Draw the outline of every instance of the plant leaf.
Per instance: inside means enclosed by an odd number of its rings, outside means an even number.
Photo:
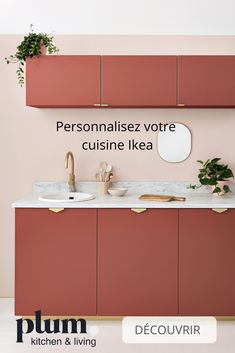
[[[220,187],[216,187],[213,191],[213,195],[215,193],[220,193],[221,192],[221,188]]]

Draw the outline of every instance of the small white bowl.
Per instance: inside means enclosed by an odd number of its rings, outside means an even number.
[[[113,196],[124,196],[128,190],[127,188],[109,188],[108,191],[109,194]]]

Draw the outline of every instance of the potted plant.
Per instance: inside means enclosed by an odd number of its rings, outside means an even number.
[[[46,49],[49,54],[58,53],[58,49],[53,43],[54,37],[48,34],[39,33],[35,33],[33,29],[33,25],[31,23],[30,27],[30,31],[28,35],[24,37],[23,41],[19,45],[15,54],[5,58],[7,64],[14,63],[18,64],[18,68],[16,71],[18,82],[21,86],[24,84],[24,63],[27,57],[33,58],[32,57],[41,55],[46,53]]]
[[[213,193],[221,196],[229,192],[230,191],[229,184],[231,181],[228,179],[234,178],[232,170],[226,165],[218,162],[222,159],[220,158],[215,158],[211,160],[209,159],[205,162],[198,160],[197,162],[201,164],[201,169],[200,167],[198,177],[200,184],[198,185],[192,185],[190,184],[189,188],[195,189],[199,188],[204,185],[208,185],[212,187]]]

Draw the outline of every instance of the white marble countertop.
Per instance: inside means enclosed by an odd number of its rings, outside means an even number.
[[[67,187],[67,184],[62,182],[58,183],[52,182],[39,182],[34,184],[32,194],[12,203],[12,208],[235,208],[235,192],[229,193],[224,196],[213,195],[210,189],[201,189],[194,191],[189,190],[187,187],[188,183],[177,182],[173,183],[165,182],[118,182],[113,186],[124,186],[128,187],[128,193],[122,197],[106,196],[100,197],[96,195],[96,198],[88,201],[64,203],[39,201],[37,196],[50,192],[56,192],[65,191]],[[186,201],[182,202],[178,201],[168,202],[142,201],[137,198],[143,193],[167,194],[186,197]],[[96,193],[96,183],[92,182],[79,182],[78,191]]]

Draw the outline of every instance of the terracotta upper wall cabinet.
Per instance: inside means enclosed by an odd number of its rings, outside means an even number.
[[[235,56],[140,56],[136,55],[126,56],[101,56],[91,55],[85,56],[79,55],[71,56],[50,55],[26,60],[26,102],[27,106],[42,107],[118,107],[122,108],[129,107],[183,107],[235,107]]]
[[[101,65],[102,69],[101,76],[102,90],[101,95],[103,104],[107,104],[112,107],[155,107],[162,106],[173,107],[177,104],[176,100],[177,68],[177,56],[103,56],[101,59]]]
[[[40,56],[39,58],[27,59],[26,70],[26,105],[38,107],[91,107],[100,102],[100,56],[51,56]]]
[[[178,103],[184,104],[185,106],[198,107],[230,107],[235,106],[235,56],[179,56],[178,71]]]

